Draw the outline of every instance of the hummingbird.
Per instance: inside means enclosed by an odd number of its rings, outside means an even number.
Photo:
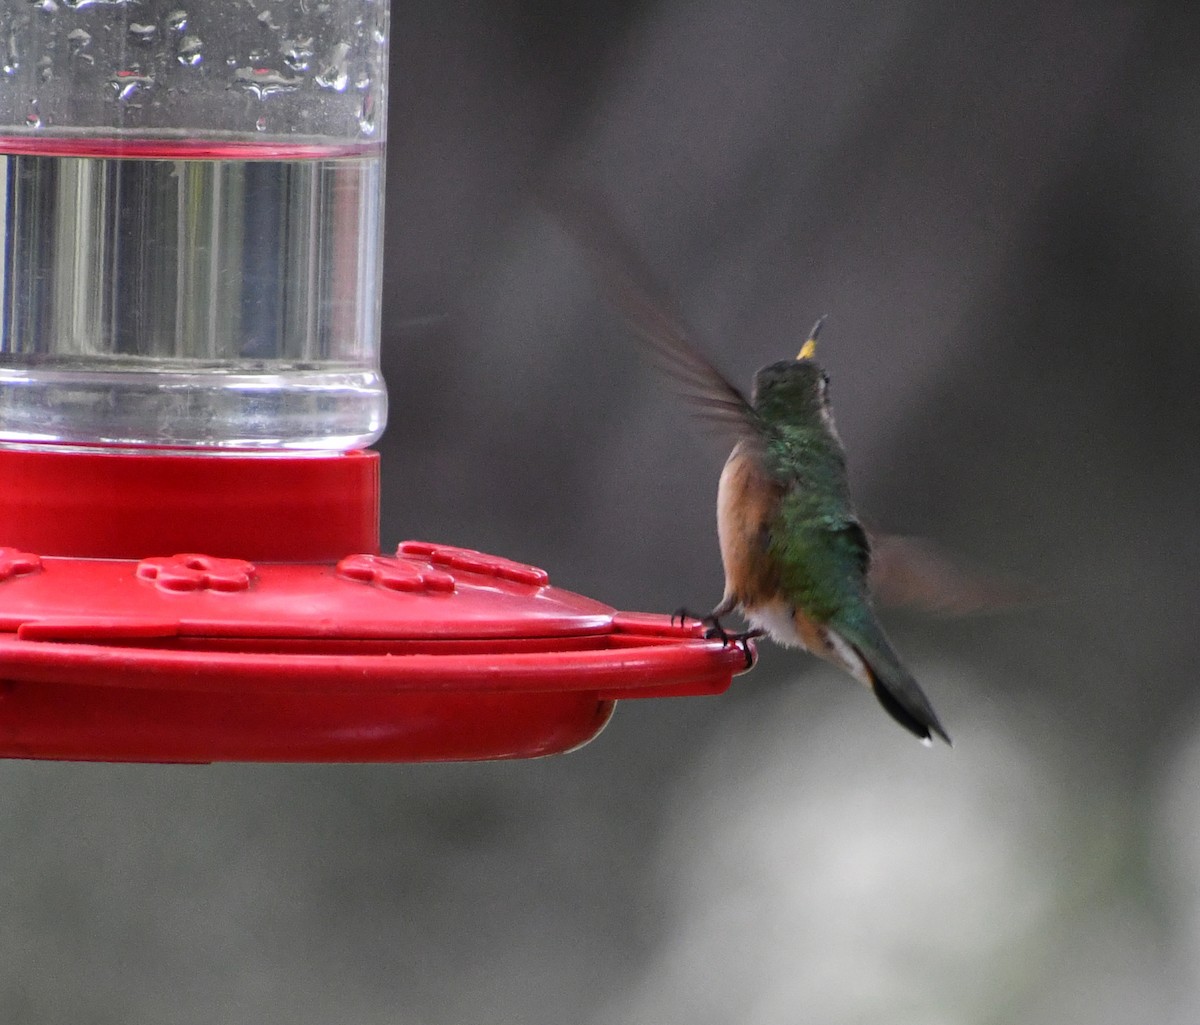
[[[891,717],[919,738],[929,741],[931,733],[951,741],[925,694],[901,661],[875,615],[869,581],[871,543],[854,509],[848,487],[846,456],[834,422],[829,395],[830,376],[815,361],[816,339],[825,318],[817,321],[795,358],[769,364],[757,372],[749,400],[722,376],[709,376],[706,410],[725,419],[737,436],[717,485],[717,527],[726,586],[721,601],[705,618],[719,635],[726,635],[720,619],[738,610],[752,627],[742,638],[767,635],[781,645],[802,648],[834,664],[868,687]],[[691,375],[708,371],[693,359]]]
[[[723,599],[704,617],[680,609],[676,616],[702,619],[725,643],[741,642],[749,654],[748,640],[766,634],[782,646],[801,648],[831,663],[868,687],[891,717],[927,744],[934,733],[948,744],[951,740],[929,701],[896,652],[875,614],[870,585],[871,543],[855,511],[848,485],[846,455],[834,422],[829,392],[830,377],[815,360],[817,337],[826,318],[818,319],[795,357],[768,364],[757,371],[749,398],[691,342],[686,324],[627,270],[633,261],[617,242],[604,243],[608,218],[584,217],[585,207],[574,206],[566,225],[597,262],[608,296],[700,415],[724,429],[734,443],[720,476],[717,491],[717,533],[725,580]],[[738,611],[752,628],[741,634],[727,632],[721,620]]]

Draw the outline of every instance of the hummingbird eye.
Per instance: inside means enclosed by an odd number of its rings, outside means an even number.
[[[822,400],[825,400],[827,396],[830,380],[829,373],[822,371],[819,380],[819,393]]]

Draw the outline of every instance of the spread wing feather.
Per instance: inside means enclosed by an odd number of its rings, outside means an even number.
[[[592,197],[558,195],[550,205],[552,216],[584,251],[608,301],[618,311],[697,416],[719,427],[735,441],[761,442],[764,426],[745,394],[731,382],[692,341],[695,335],[665,291],[653,285],[653,277],[618,229],[613,216]]]

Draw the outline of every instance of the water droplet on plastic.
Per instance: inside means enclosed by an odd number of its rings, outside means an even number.
[[[58,4],[53,0],[29,0],[31,6],[45,13],[52,14],[58,10]]]
[[[387,41],[387,36],[383,27],[376,25],[372,31],[372,40],[378,45],[384,45]]]
[[[25,127],[33,129],[38,129],[44,126],[39,112],[37,99],[30,100],[28,111],[24,119]]]
[[[260,47],[251,50],[248,55],[250,62],[260,64],[266,61],[268,57],[268,51]]]
[[[267,121],[265,117],[259,117],[255,123],[255,130],[261,132],[265,132],[267,128]]]
[[[150,89],[155,84],[152,76],[143,74],[138,68],[130,68],[115,73],[109,78],[108,83],[116,92],[117,99],[123,102],[127,102],[141,92]]]
[[[202,61],[202,41],[198,36],[190,34],[184,36],[180,41],[178,46],[177,61],[181,64],[192,67],[198,66]]]
[[[38,60],[39,78],[44,83],[50,82],[53,77],[53,60],[49,55],[45,55]]]
[[[302,83],[300,78],[286,76],[276,70],[265,68],[239,68],[234,73],[234,78],[239,85],[261,100],[272,95],[297,91]]]
[[[257,17],[257,21],[265,27],[273,31],[279,31],[280,27],[275,21],[273,14],[270,10],[263,10]]]
[[[286,65],[293,71],[305,71],[309,68],[314,52],[312,48],[313,37],[289,39],[283,40],[281,46],[281,54]]]
[[[373,135],[376,129],[376,107],[374,93],[368,93],[363,98],[357,118],[360,131],[365,135]]]
[[[16,31],[13,31],[8,38],[5,56],[5,61],[2,69],[5,74],[14,76],[21,66],[21,54]]]
[[[186,11],[182,9],[178,9],[169,13],[164,20],[164,24],[168,30],[176,32],[182,32],[186,30],[188,23],[188,15]]]
[[[71,55],[75,58],[88,64],[94,64],[95,57],[86,51],[92,42],[92,36],[82,28],[77,28],[68,33],[67,40]]]
[[[77,10],[93,6],[99,6],[114,7],[127,6],[137,1],[135,0],[64,0],[65,5],[70,8]]]
[[[315,80],[318,86],[339,92],[343,92],[348,84],[349,76],[345,61],[350,49],[349,43],[341,42],[333,47],[325,65]]]
[[[157,28],[154,24],[150,24],[135,22],[130,22],[128,26],[128,33],[138,42],[144,44],[152,42],[157,32]]]

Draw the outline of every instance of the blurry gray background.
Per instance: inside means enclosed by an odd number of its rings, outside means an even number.
[[[542,182],[583,181],[602,193],[730,374],[745,382],[761,363],[792,355],[816,314],[831,313],[821,347],[862,513],[881,528],[931,537],[972,564],[1021,577],[1043,598],[1033,607],[960,621],[891,614],[887,624],[956,740],[954,750],[921,748],[844,676],[806,656],[763,645],[759,667],[720,698],[623,703],[605,733],[584,751],[535,763],[391,767],[124,767],[13,763],[0,766],[0,1020],[18,1023],[742,1023],[746,1025],[1193,1022],[1200,1019],[1200,725],[1197,526],[1200,351],[1200,17],[1177,5],[729,0],[395,2],[384,352],[393,410],[384,443],[384,544],[424,536],[544,565],[557,583],[627,609],[713,604],[721,589],[712,499],[724,452],[692,424],[602,305],[575,251],[535,208]]]

